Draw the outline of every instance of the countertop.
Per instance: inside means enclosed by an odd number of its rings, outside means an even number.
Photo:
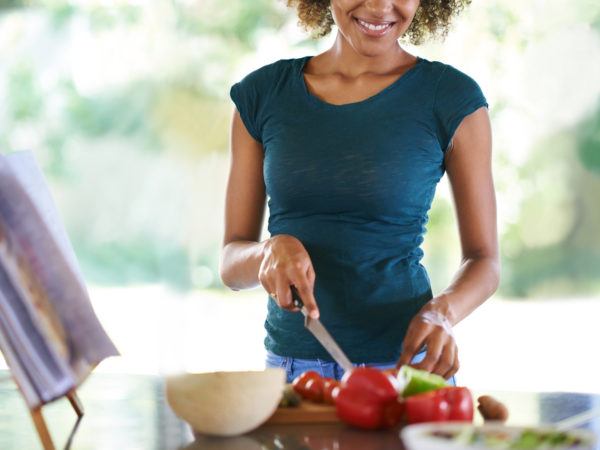
[[[44,407],[42,411],[56,447],[78,449],[202,449],[251,450],[255,449],[366,450],[403,448],[399,435],[400,428],[376,432],[354,429],[343,424],[265,425],[245,435],[232,438],[211,438],[194,435],[186,424],[175,416],[166,402],[163,381],[160,377],[139,375],[93,373],[78,391],[86,413],[77,424],[75,413],[66,399],[60,399]],[[555,422],[588,409],[600,407],[600,395],[562,392],[514,392],[474,391],[474,396],[485,394],[493,395],[506,404],[510,412],[509,425],[532,425]],[[0,370],[0,449],[42,449],[27,408],[8,372]],[[600,435],[600,419],[595,419],[584,426]]]

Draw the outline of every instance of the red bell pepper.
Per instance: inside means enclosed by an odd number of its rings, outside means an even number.
[[[387,374],[377,369],[368,367],[361,367],[353,370],[345,375],[335,399],[336,410],[337,414],[344,422],[357,427],[368,429],[375,429],[385,427],[392,427],[399,423],[404,414],[404,406],[398,398],[397,391]]]
[[[404,403],[401,399],[396,399],[389,402],[383,404],[383,415],[382,424],[383,428],[391,428],[395,426],[404,418],[404,414],[405,410]]]
[[[393,377],[391,377],[382,371],[371,367],[358,367],[346,373],[342,379],[342,383],[345,387],[366,392],[373,396],[381,402],[388,402],[397,398],[398,393],[392,381]]]
[[[367,429],[375,429],[381,427],[383,422],[383,408],[380,402],[369,393],[350,388],[342,387],[335,398],[336,412],[339,418],[351,425]]]
[[[473,421],[473,400],[470,391],[465,387],[456,387],[450,386],[411,396],[405,398],[405,411],[406,419],[409,424],[423,422],[454,421]]]

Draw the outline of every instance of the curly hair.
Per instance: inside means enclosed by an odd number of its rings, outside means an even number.
[[[402,38],[414,45],[419,45],[431,38],[445,38],[448,33],[453,17],[457,16],[473,0],[421,0],[412,23]],[[287,7],[296,7],[300,25],[310,32],[313,39],[322,37],[330,33],[334,22],[330,8],[330,0],[287,0]]]

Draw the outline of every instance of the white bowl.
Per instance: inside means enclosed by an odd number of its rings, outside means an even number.
[[[441,437],[433,436],[431,432],[439,432],[456,433],[468,427],[486,435],[490,433],[501,433],[506,435],[508,439],[519,437],[524,430],[533,429],[541,431],[546,430],[551,430],[550,426],[527,427],[507,426],[500,423],[493,423],[481,425],[474,425],[470,423],[450,422],[443,422],[441,423],[426,423],[409,425],[404,427],[400,432],[402,441],[407,450],[443,450],[486,449],[513,448],[508,445],[505,447],[493,446],[487,446],[484,444],[467,444],[448,439]],[[593,432],[583,429],[576,429],[568,431],[588,442],[587,444],[567,447],[543,447],[555,450],[594,450],[597,437]]]
[[[275,411],[282,397],[285,385],[285,370],[278,368],[269,368],[263,371],[191,373],[166,377],[166,395],[168,403],[176,414],[185,421],[198,433],[216,436],[232,436],[242,434],[255,429],[267,420]]]

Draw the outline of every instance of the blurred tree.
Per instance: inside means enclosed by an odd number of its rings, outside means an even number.
[[[597,130],[589,129],[589,118],[572,129],[567,129],[547,137],[538,143],[533,157],[522,167],[523,177],[530,180],[531,189],[521,204],[520,220],[510,228],[504,237],[505,248],[504,259],[505,274],[504,289],[505,294],[514,296],[557,295],[579,295],[600,291],[600,279],[597,274],[600,267],[600,235],[597,231],[600,223],[600,205],[595,194],[600,191],[600,179],[594,165],[594,156],[590,165],[580,154],[587,151],[595,155],[600,154],[600,146],[592,140]],[[592,121],[599,117],[596,112]]]
[[[278,0],[201,1],[163,0],[144,2],[129,0],[0,0],[0,127],[0,146],[5,151],[32,148],[46,173],[88,280],[99,283],[166,282],[181,288],[219,286],[217,270],[222,223],[223,194],[227,165],[228,128],[232,107],[228,98],[229,86],[252,68],[275,59],[313,53],[328,42],[311,42],[296,26],[297,18]],[[430,59],[441,59],[473,74],[487,94],[494,127],[494,152],[504,275],[501,288],[503,295],[524,296],[600,291],[597,273],[600,262],[600,210],[596,197],[600,187],[600,86],[600,3],[594,0],[551,0],[545,1],[493,0],[473,3],[444,44],[433,44],[412,51]],[[445,286],[460,257],[450,197],[443,182],[432,209],[425,244],[426,263],[436,289]]]
[[[502,295],[519,297],[583,295],[600,291],[600,234],[596,231],[600,225],[600,206],[595,193],[600,191],[600,180],[597,169],[600,156],[598,99],[600,95],[597,80],[600,75],[600,36],[598,26],[600,2],[587,1],[575,4],[561,0],[523,3],[510,0],[503,2],[487,2],[479,6],[474,4],[466,21],[459,24],[474,23],[472,30],[455,30],[459,37],[454,43],[452,34],[447,44],[454,45],[467,57],[459,62],[468,68],[473,56],[464,50],[470,42],[478,40],[476,68],[483,66],[478,79],[484,81],[484,89],[490,101],[494,133],[494,165],[499,203],[499,218],[503,273],[500,291]],[[487,70],[489,81],[485,86]]]
[[[595,114],[582,122],[576,132],[578,154],[583,165],[588,169],[596,174],[600,174],[600,103],[595,113]]]
[[[23,0],[0,0],[0,10],[11,9],[13,8],[26,6],[27,2]]]
[[[204,225],[220,211],[213,206],[204,215],[194,212],[194,208],[205,209],[223,185],[195,177],[203,173],[208,159],[226,152],[231,109],[226,88],[232,83],[237,62],[243,54],[251,54],[262,27],[279,27],[285,20],[280,8],[272,2],[251,0],[231,3],[208,1],[195,3],[160,0],[147,4],[119,0],[108,4],[98,1],[40,0],[1,2],[0,45],[7,57],[1,62],[0,93],[5,92],[7,101],[0,108],[0,144],[5,150],[33,149],[52,185],[85,274],[91,282],[116,283],[165,281],[184,288],[199,279],[203,285],[217,285],[218,232]],[[162,184],[151,200],[146,194],[159,179]],[[219,157],[219,168],[210,175],[219,175],[226,159]]]

